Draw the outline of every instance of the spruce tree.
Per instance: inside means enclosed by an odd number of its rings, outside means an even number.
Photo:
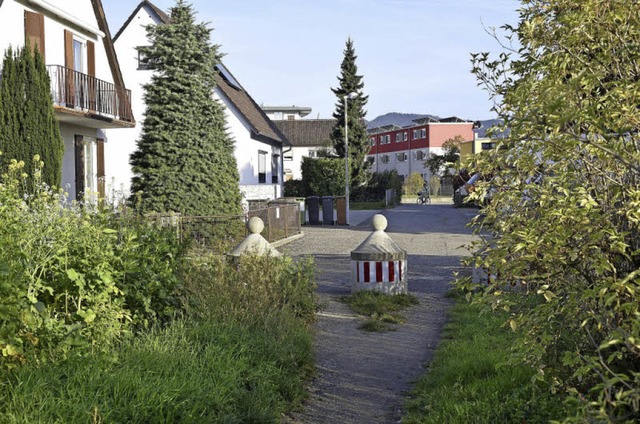
[[[214,66],[219,60],[218,46],[209,43],[211,30],[205,23],[196,23],[193,7],[182,0],[178,0],[170,10],[170,23],[146,27],[151,46],[141,49],[154,73],[150,83],[144,86],[144,97],[147,105],[141,136],[137,143],[137,149],[130,158],[134,173],[132,184],[132,197],[140,196],[142,210],[159,212],[174,211],[189,215],[208,216],[222,214],[238,214],[241,210],[240,203],[239,176],[233,149],[233,141],[227,132],[223,106],[211,97],[215,86]]]
[[[3,66],[2,78],[0,85],[0,149],[3,153],[1,162],[6,163],[12,159],[25,162],[25,172],[32,175],[34,170],[33,158],[37,154],[43,162],[42,181],[52,186],[60,186],[61,181],[64,144],[60,134],[59,124],[55,116],[51,94],[50,81],[43,58],[37,49],[33,51],[28,43],[16,52],[10,48],[6,51]]]
[[[365,159],[370,147],[364,118],[366,114],[364,107],[368,100],[368,96],[363,95],[362,91],[364,86],[363,77],[357,74],[356,56],[352,39],[348,38],[344,52],[344,57],[342,62],[338,88],[332,88],[332,92],[337,96],[336,109],[333,116],[336,120],[330,136],[338,157],[345,157],[345,130],[344,97],[350,93],[357,93],[357,98],[347,100],[348,133],[350,172],[351,170],[350,186],[355,187],[367,181],[367,171],[369,164]]]

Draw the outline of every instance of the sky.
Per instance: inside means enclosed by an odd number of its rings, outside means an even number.
[[[346,40],[352,38],[357,56],[358,74],[363,76],[364,94],[369,95],[366,118],[370,120],[389,112],[429,114],[443,117],[454,116],[474,120],[495,118],[488,94],[479,86],[471,70],[470,53],[487,51],[497,55],[503,48],[487,31],[505,24],[516,25],[520,2],[513,0],[209,0],[191,0],[198,21],[208,22],[213,29],[212,40],[225,55],[223,62],[258,104],[268,106],[303,106],[312,108],[311,118],[331,118],[337,99],[330,89],[337,87]],[[102,0],[113,36],[139,3],[131,0]],[[151,0],[155,5],[167,12],[175,0]]]

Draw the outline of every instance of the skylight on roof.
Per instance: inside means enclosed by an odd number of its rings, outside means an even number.
[[[242,86],[239,83],[222,63],[217,63],[216,67],[223,77],[230,85],[239,90],[243,90]]]

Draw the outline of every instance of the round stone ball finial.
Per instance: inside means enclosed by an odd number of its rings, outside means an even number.
[[[376,214],[373,218],[372,222],[374,230],[377,231],[382,231],[386,230],[388,223],[386,217],[380,214]]]
[[[260,234],[264,229],[264,223],[262,219],[258,217],[252,217],[248,222],[247,226],[251,234]]]

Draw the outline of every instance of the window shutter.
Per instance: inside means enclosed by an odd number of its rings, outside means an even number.
[[[84,166],[84,151],[83,136],[76,134],[74,138],[75,140],[75,181],[76,195],[75,197],[77,201],[82,201],[84,197],[85,186],[84,185],[84,177],[85,173]]]
[[[65,71],[65,102],[69,108],[74,106],[74,74],[71,70],[75,69],[74,68],[73,37],[73,33],[65,29],[64,32],[65,60],[65,67],[67,68]]]
[[[105,170],[104,147],[104,139],[97,139],[97,169],[98,187],[98,191],[99,199],[105,199]]]
[[[88,105],[89,109],[93,111],[98,110],[96,99],[97,99],[97,82],[95,79],[95,44],[92,42],[87,40],[86,44],[87,52],[87,73],[90,77],[87,79]]]
[[[44,58],[45,54],[45,43],[44,20],[44,15],[38,13],[30,12],[25,10],[25,14],[24,18],[25,22],[25,42],[28,42],[34,50],[37,49]]]

